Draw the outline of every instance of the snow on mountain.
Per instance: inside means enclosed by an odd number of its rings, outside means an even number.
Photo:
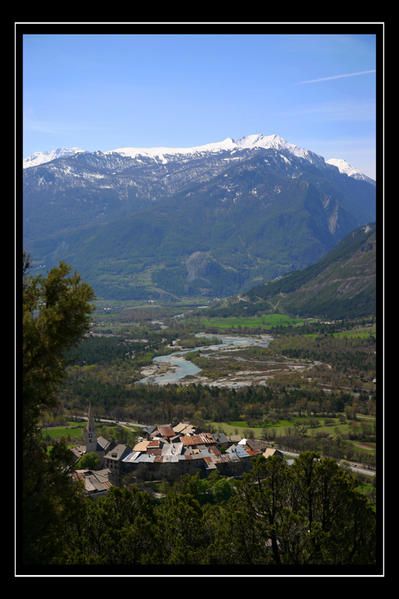
[[[59,148],[45,152],[36,152],[31,155],[23,160],[23,168],[28,168],[40,165],[62,157],[67,157],[75,154],[81,152],[85,152],[82,149],[75,147],[71,148]]]
[[[283,138],[276,134],[266,136],[262,134],[252,134],[238,139],[236,143],[238,148],[260,148],[281,150],[285,150],[298,157],[306,159],[309,159],[312,155],[315,156],[315,154],[288,142]]]
[[[375,221],[375,190],[373,186],[340,173],[335,166],[326,164],[323,157],[288,142],[278,135],[254,134],[189,148],[119,148],[113,152],[87,151],[80,153],[78,148],[63,149],[32,156],[24,173],[24,243],[37,262],[51,267],[63,258],[86,276],[99,297],[140,300],[183,295],[219,297],[242,292],[263,279],[270,280],[315,262],[340,239],[355,228]],[[55,159],[68,153],[72,156]],[[237,230],[241,235],[237,244]]]
[[[267,136],[259,133],[242,137],[236,140],[232,138],[227,138],[221,141],[193,147],[161,147],[147,148],[127,147],[117,148],[105,153],[115,153],[134,158],[138,156],[145,156],[160,160],[165,163],[167,162],[167,156],[184,155],[192,155],[206,153],[212,153],[224,151],[233,151],[245,149],[252,149],[261,148],[268,149],[285,150],[296,156],[307,160],[311,162],[318,161],[325,161],[322,157],[288,142],[280,136],[275,134]]]
[[[336,167],[341,173],[359,180],[369,181],[367,182],[375,183],[373,180],[355,168],[346,161],[342,159],[333,158],[326,160],[326,163]]]
[[[258,149],[256,148],[271,149],[285,152],[319,166],[327,164],[334,166],[342,173],[359,180],[363,180],[375,185],[374,181],[353,167],[343,159],[337,159],[333,158],[325,161],[323,157],[315,153],[288,142],[283,138],[276,134],[266,136],[260,133],[243,136],[239,139],[227,138],[221,141],[192,147],[120,147],[103,153],[107,155],[116,154],[130,158],[148,157],[166,164],[173,156],[196,156],[210,153],[227,152],[233,153],[239,150]],[[60,148],[46,152],[36,152],[22,162],[24,168],[34,167],[62,157],[66,157],[85,151],[76,147],[71,148]],[[282,154],[283,159],[288,160]]]
[[[211,143],[200,146],[188,147],[158,147],[150,148],[126,147],[118,148],[104,153],[115,153],[134,158],[137,156],[148,156],[148,157],[164,159],[165,156],[180,155],[189,155],[203,153],[210,153],[237,149],[237,146],[232,138],[227,138],[220,142]]]

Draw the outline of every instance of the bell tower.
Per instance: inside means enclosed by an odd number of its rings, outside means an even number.
[[[97,447],[97,439],[95,429],[94,418],[92,409],[90,401],[88,412],[88,419],[85,434],[86,452],[95,452]]]

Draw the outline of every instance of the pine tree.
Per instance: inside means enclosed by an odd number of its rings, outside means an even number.
[[[73,484],[68,474],[72,462],[70,453],[65,446],[59,445],[48,455],[40,434],[39,423],[40,413],[54,407],[57,402],[57,392],[65,374],[64,352],[79,341],[88,328],[94,294],[90,286],[82,281],[77,273],[69,276],[71,268],[63,263],[50,271],[46,277],[29,275],[30,258],[24,253],[23,266],[23,337],[22,358],[23,386],[17,396],[17,408],[22,414],[22,429],[20,433],[22,452],[22,526],[23,549],[22,554],[23,563],[51,563],[62,548],[59,541],[63,529],[75,510],[79,508],[77,486]]]

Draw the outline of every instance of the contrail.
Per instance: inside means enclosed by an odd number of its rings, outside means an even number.
[[[305,84],[314,83],[345,78],[358,76],[368,74],[375,73],[376,71],[374,68],[373,70],[369,70],[357,72],[348,73],[332,76],[326,77],[310,80],[302,81],[298,82],[298,86],[300,84]]]

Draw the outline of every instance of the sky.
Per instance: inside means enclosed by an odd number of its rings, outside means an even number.
[[[32,35],[23,35],[23,116],[24,158],[36,151],[45,151],[60,147],[79,147],[88,151],[107,150],[127,146],[149,147],[160,146],[195,146],[256,133],[279,134],[288,141],[329,158],[343,158],[369,176],[375,178],[375,35],[253,35],[186,34],[132,35]]]

